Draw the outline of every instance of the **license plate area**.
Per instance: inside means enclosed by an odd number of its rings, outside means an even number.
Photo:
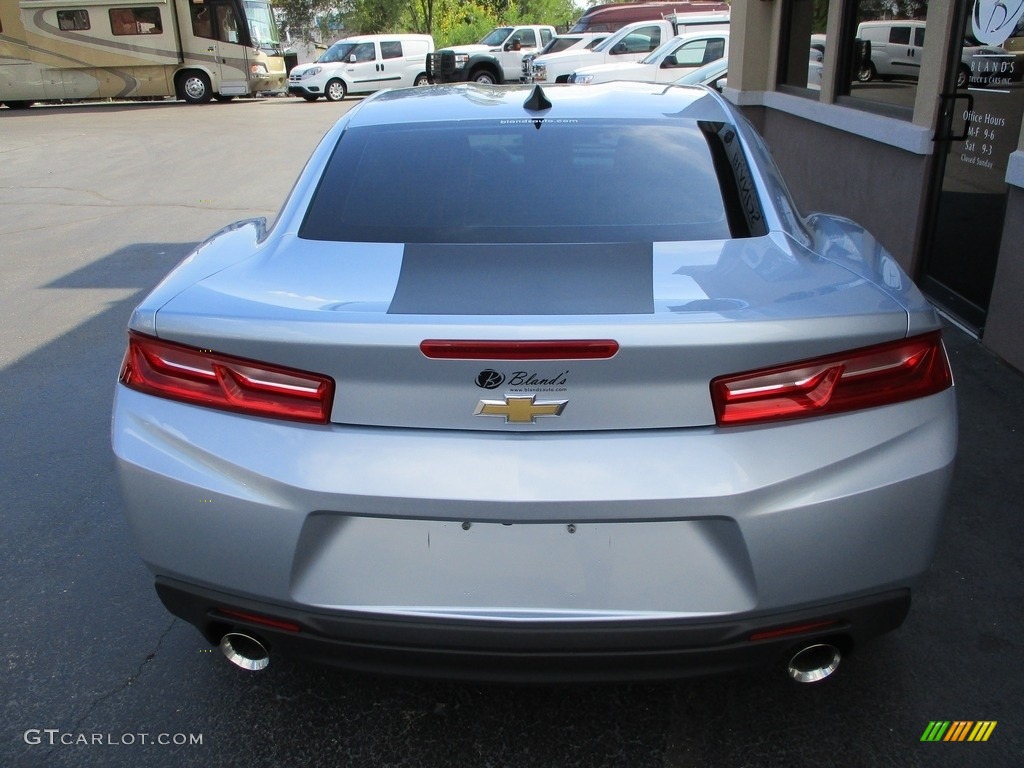
[[[293,570],[292,595],[297,602],[316,607],[400,614],[506,619],[564,619],[629,617],[708,616],[747,611],[755,606],[754,576],[739,529],[732,520],[510,524],[349,516],[330,512],[309,515],[301,533]]]

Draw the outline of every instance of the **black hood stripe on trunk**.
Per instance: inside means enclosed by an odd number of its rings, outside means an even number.
[[[648,314],[654,313],[653,280],[653,245],[648,243],[556,244],[450,244],[406,244],[397,287],[389,308],[389,314],[476,315]]]

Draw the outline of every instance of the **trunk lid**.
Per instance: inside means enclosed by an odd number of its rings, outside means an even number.
[[[767,237],[741,240],[607,245],[407,246],[395,244],[313,242],[287,237],[254,257],[238,262],[176,294],[157,311],[156,328],[159,337],[240,356],[329,375],[337,382],[332,422],[368,426],[504,431],[601,430],[693,427],[715,424],[708,384],[713,377],[789,362],[905,337],[909,315],[897,300],[869,281],[788,241]],[[524,341],[615,340],[619,350],[609,359],[431,359],[420,350],[423,340]]]

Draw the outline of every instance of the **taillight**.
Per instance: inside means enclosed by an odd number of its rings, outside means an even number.
[[[521,340],[517,341],[497,340],[439,340],[430,339],[422,341],[419,348],[424,356],[433,359],[482,360],[560,360],[609,359],[618,352],[619,346],[615,340]]]
[[[293,622],[255,614],[224,608],[219,608],[218,611],[222,614],[226,616],[244,621],[269,627],[295,633],[300,632],[301,626]]]
[[[326,424],[333,398],[334,382],[329,377],[203,350],[130,332],[127,351],[122,364],[119,381],[129,387],[145,393],[205,406],[253,415]]]
[[[710,383],[717,424],[721,426],[739,425],[828,414],[886,405],[934,394],[952,386],[952,378],[939,331],[907,339],[781,366],[716,378]]]

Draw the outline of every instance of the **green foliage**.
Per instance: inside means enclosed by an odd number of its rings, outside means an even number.
[[[827,0],[814,0],[812,16],[812,33],[826,33],[828,12],[828,4]]]
[[[434,0],[434,23],[432,32],[438,47],[476,42],[496,26],[503,24],[548,24],[565,28],[581,14],[571,0]]]
[[[927,0],[861,0],[857,4],[856,16],[858,21],[881,19],[925,19],[927,12]]]
[[[332,0],[271,0],[280,24],[293,39],[305,39],[320,42],[330,42],[331,35],[327,28],[329,20],[338,18],[337,3]]]
[[[475,43],[482,38],[499,23],[497,15],[488,7],[478,0],[463,0],[463,2],[454,2],[450,0],[434,0],[434,21],[432,33],[438,49],[448,46]]]
[[[330,19],[340,20],[344,25],[346,35],[385,32],[423,32],[432,34],[438,47],[476,42],[497,25],[523,23],[550,24],[560,28],[569,25],[581,14],[571,0],[273,0],[282,24],[288,28],[293,36],[317,37],[319,42],[333,42],[325,22]]]
[[[346,29],[356,31],[362,34],[416,31],[408,27],[407,18],[409,14],[408,3],[396,2],[392,0],[361,0],[352,4],[352,10],[344,14]]]

